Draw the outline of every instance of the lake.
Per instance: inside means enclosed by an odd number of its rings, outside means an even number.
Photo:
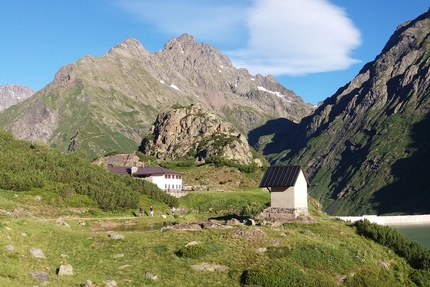
[[[425,247],[429,249],[430,249],[430,225],[426,224],[418,224],[414,225],[390,225],[390,227],[397,229],[397,230],[410,239],[418,242]]]

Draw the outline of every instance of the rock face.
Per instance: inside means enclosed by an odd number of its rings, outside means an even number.
[[[381,52],[374,61],[366,64],[354,79],[321,104],[313,115],[303,120],[297,128],[288,131],[294,139],[284,146],[285,151],[282,157],[278,157],[278,162],[304,165],[313,185],[311,194],[322,202],[328,213],[350,215],[379,214],[395,212],[414,213],[430,213],[430,197],[428,197],[430,181],[426,171],[430,169],[430,134],[429,130],[430,122],[430,63],[429,59],[430,43],[430,12],[426,12],[414,20],[400,25]]]
[[[155,53],[150,53],[135,39],[129,38],[120,43],[101,57],[84,56],[76,62],[62,67],[55,76],[54,80],[17,108],[5,110],[0,116],[0,128],[10,129],[17,138],[29,140],[41,140],[62,151],[68,151],[72,136],[79,133],[75,139],[77,150],[86,151],[89,157],[97,157],[117,149],[129,153],[134,151],[153,123],[158,113],[163,109],[176,104],[187,106],[193,103],[200,103],[224,120],[234,126],[241,134],[246,135],[250,130],[260,126],[270,119],[280,117],[296,122],[314,110],[313,105],[304,103],[302,99],[281,85],[271,76],[251,75],[244,69],[236,69],[231,63],[219,50],[204,43],[197,43],[192,36],[185,34],[168,42],[163,49]]]
[[[4,86],[0,86],[0,111],[1,111],[10,107],[29,98],[37,92],[34,89],[20,85],[14,84],[7,84]]]
[[[203,161],[207,158],[216,155],[233,160],[241,164],[249,164],[253,162],[253,156],[245,136],[241,135],[230,125],[219,120],[215,114],[208,112],[200,103],[185,107],[179,107],[167,108],[160,112],[149,134],[143,141],[140,149],[146,154],[152,155],[164,160],[171,160],[192,158],[197,161]]]

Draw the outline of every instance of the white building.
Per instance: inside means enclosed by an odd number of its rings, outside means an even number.
[[[135,166],[131,167],[121,166],[116,167],[112,165],[108,165],[108,170],[115,173],[120,174],[129,174],[136,178],[139,178],[147,180],[157,185],[161,189],[169,193],[173,193],[177,192],[182,191],[182,173],[175,171],[159,167],[139,167]]]
[[[302,214],[308,214],[308,194],[307,190],[310,185],[305,174],[300,166],[275,166],[267,168],[261,181],[259,187],[264,187],[268,189],[271,195],[271,207],[264,212],[271,214],[271,216],[280,216],[283,214],[288,214],[296,216]]]

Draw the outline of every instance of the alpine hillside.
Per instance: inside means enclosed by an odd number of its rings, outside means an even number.
[[[347,215],[405,213],[410,214],[430,213],[430,178],[428,174],[430,165],[430,10],[415,19],[399,26],[374,61],[366,64],[355,78],[322,103],[312,115],[303,119],[299,125],[291,124],[289,129],[283,131],[289,138],[280,140],[277,144],[283,146],[283,151],[272,161],[281,164],[300,164],[305,167],[312,184],[312,195],[321,202],[329,214]]]
[[[0,127],[9,130],[19,139],[44,141],[58,150],[67,151],[73,142],[73,149],[86,151],[91,156],[99,156],[113,150],[129,152],[135,151],[162,109],[175,105],[189,105],[193,103],[200,103],[218,115],[221,120],[229,122],[242,134],[247,135],[248,131],[264,124],[271,119],[282,117],[297,122],[312,112],[314,108],[311,104],[307,104],[293,92],[280,85],[271,75],[264,77],[260,75],[252,76],[246,70],[233,67],[230,60],[217,49],[204,43],[198,43],[187,33],[168,41],[163,49],[155,53],[149,53],[135,38],[127,38],[101,57],[85,56],[77,61],[61,68],[55,76],[54,80],[27,100],[4,111],[0,116]]]

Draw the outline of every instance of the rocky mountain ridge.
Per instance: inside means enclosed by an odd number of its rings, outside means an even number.
[[[430,10],[415,19],[399,26],[375,60],[366,64],[355,78],[319,106],[313,115],[306,118],[286,132],[290,135],[288,142],[283,144],[283,151],[277,156],[277,162],[285,164],[292,163],[304,165],[314,185],[312,194],[323,203],[328,213],[359,215],[363,214],[412,213],[430,213],[430,200],[428,196],[430,183],[425,171],[430,168],[429,137],[430,85]]]
[[[27,99],[36,93],[34,89],[20,85],[16,84],[7,84],[4,86],[0,86],[0,112],[5,109],[9,108],[11,106],[23,101]]]
[[[41,140],[60,150],[66,151],[72,136],[79,132],[79,136],[75,138],[78,150],[84,150],[91,156],[100,156],[112,150],[135,151],[137,147],[152,125],[157,115],[162,109],[176,104],[185,106],[199,102],[218,115],[220,119],[231,124],[241,133],[245,135],[251,130],[274,118],[281,117],[297,122],[315,109],[312,105],[304,103],[302,99],[281,85],[271,76],[264,77],[260,75],[252,76],[244,69],[235,69],[228,58],[222,55],[220,51],[204,43],[198,43],[189,35],[185,34],[168,42],[163,49],[155,53],[148,52],[136,39],[128,38],[100,57],[84,56],[76,62],[62,67],[55,76],[54,80],[28,100],[7,110],[0,115],[0,128],[10,129],[17,138],[29,140]]]

